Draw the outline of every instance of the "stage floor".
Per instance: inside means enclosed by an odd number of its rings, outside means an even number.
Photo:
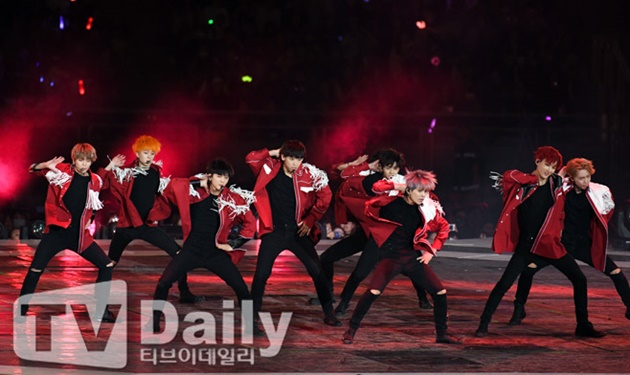
[[[286,337],[275,357],[261,357],[259,349],[270,347],[269,339],[256,337],[253,344],[243,344],[237,331],[234,345],[226,344],[221,335],[224,314],[223,299],[235,300],[232,290],[217,277],[205,270],[195,270],[188,277],[194,294],[206,296],[206,301],[191,305],[178,303],[176,284],[171,290],[169,300],[177,310],[180,320],[178,332],[171,342],[161,346],[141,344],[140,301],[152,299],[156,283],[169,258],[161,251],[141,242],[133,241],[114,272],[114,280],[125,280],[128,293],[126,367],[120,370],[73,365],[71,357],[65,365],[19,359],[14,350],[13,307],[37,242],[18,243],[7,241],[0,243],[0,374],[56,374],[155,373],[328,373],[462,373],[466,372],[591,373],[630,373],[630,321],[624,317],[625,309],[609,278],[587,266],[582,267],[589,281],[589,314],[595,328],[608,334],[602,339],[581,339],[574,336],[575,320],[571,286],[561,273],[550,267],[537,274],[527,307],[527,317],[521,326],[508,326],[516,286],[509,291],[495,314],[487,338],[473,337],[486,298],[503,271],[510,255],[491,254],[488,239],[450,241],[431,265],[448,289],[449,321],[450,331],[464,340],[463,345],[436,344],[432,312],[419,309],[415,292],[407,278],[400,276],[393,280],[373,305],[356,335],[354,344],[344,345],[341,340],[353,308],[366,287],[369,278],[359,288],[347,315],[341,318],[344,327],[324,326],[321,308],[307,303],[316,294],[313,285],[300,262],[290,255],[279,257],[267,285],[263,309],[270,312],[276,325],[282,312],[292,312]],[[52,261],[39,281],[37,292],[82,285],[96,280],[96,270],[75,254],[64,252]],[[210,313],[216,318],[217,344],[189,345],[182,337],[183,331],[194,323],[183,322],[184,315],[194,311]],[[335,293],[337,297],[359,257],[354,256],[341,261],[335,267]],[[104,346],[112,325],[104,324],[104,332],[83,334],[83,339],[92,352]],[[255,267],[255,242],[238,266],[250,287]],[[626,272],[630,272],[630,252],[611,251],[611,255]],[[216,356],[213,364],[209,358],[213,350],[229,353],[233,348],[235,352],[233,364]],[[50,340],[50,328],[37,331],[40,341]],[[324,240],[317,248],[323,250],[332,243]],[[109,241],[99,241],[104,249],[108,249]],[[174,362],[168,357],[173,351],[177,355]],[[67,343],[69,350],[81,343]],[[197,359],[188,358],[194,351]],[[205,353],[201,362],[200,351]],[[238,307],[234,313],[238,319]]]

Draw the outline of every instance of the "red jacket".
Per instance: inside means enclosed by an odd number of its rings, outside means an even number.
[[[343,181],[334,194],[334,214],[337,225],[345,223],[354,219],[360,222],[365,218],[364,209],[365,201],[369,200],[372,196],[367,194],[362,186],[362,182],[364,178],[373,172],[369,170],[368,164],[364,162],[356,166],[352,165],[341,171],[340,175]]]
[[[120,204],[117,226],[122,228],[129,227],[138,227],[144,224],[151,226],[156,226],[158,221],[163,220],[169,217],[171,213],[171,209],[168,200],[162,195],[170,181],[170,177],[163,177],[161,169],[161,163],[153,163],[150,167],[159,172],[160,180],[159,188],[155,198],[154,204],[147,217],[146,222],[143,222],[135,206],[130,198],[133,187],[133,183],[136,175],[143,172],[137,166],[137,160],[121,168],[115,167],[109,172],[101,168],[98,173],[103,178],[104,184],[103,190],[109,188],[113,196],[117,199]]]
[[[443,216],[442,208],[438,201],[434,200],[435,195],[427,195],[421,206],[418,206],[423,218],[421,226],[417,228],[414,237],[414,249],[427,251],[434,255],[439,250],[443,247],[444,242],[448,239],[449,229],[449,224]],[[399,194],[383,194],[394,191],[394,182],[390,180],[380,180],[373,185],[373,190],[378,193],[383,193],[365,202],[365,211],[369,232],[374,238],[379,247],[382,245],[401,224],[380,217],[380,208],[392,202],[400,196]],[[430,231],[438,233],[431,244],[428,240],[428,235]]]
[[[68,189],[75,174],[74,169],[71,164],[65,163],[60,163],[55,167],[60,171],[56,173],[51,170],[47,169],[36,171],[35,173],[46,177],[49,183],[45,205],[45,214],[46,224],[45,233],[48,233],[51,225],[67,228],[70,226],[72,217],[70,212],[65,205],[63,198]],[[103,183],[101,179],[97,174],[90,172],[90,181],[88,187],[88,193],[85,208],[81,217],[79,240],[77,248],[79,253],[91,245],[94,241],[92,235],[86,227],[90,221],[95,210],[101,209],[103,205],[99,198],[99,191],[101,190]]]
[[[332,197],[332,193],[328,185],[328,179],[326,173],[307,163],[302,163],[293,174],[294,190],[296,198],[296,209],[295,218],[298,225],[304,223],[311,228],[310,238],[315,242],[319,241],[320,233],[316,223],[324,214],[329,206]],[[246,160],[252,170],[257,177],[254,189],[254,195],[256,199],[254,203],[260,219],[259,232],[260,236],[273,231],[273,222],[271,208],[266,186],[281,170],[283,164],[281,160],[270,156],[267,149],[252,151],[247,155]]]
[[[219,214],[219,228],[214,239],[215,245],[228,243],[228,237],[232,228],[238,224],[243,225],[239,235],[244,238],[250,239],[254,237],[256,230],[256,220],[250,209],[250,205],[255,200],[253,192],[241,189],[233,185],[228,188],[224,188],[217,199]],[[210,197],[210,194],[200,187],[195,189],[190,185],[190,181],[198,180],[197,176],[189,179],[183,178],[174,178],[166,189],[164,195],[167,199],[177,205],[181,218],[184,240],[186,240],[192,228],[192,224],[189,205],[199,202]],[[229,253],[235,265],[244,255],[246,250],[240,249],[235,249]]]
[[[588,200],[595,214],[592,219],[589,231],[589,235],[592,239],[591,252],[591,257],[594,268],[604,273],[606,262],[608,238],[608,223],[612,217],[615,205],[612,194],[607,186],[591,182],[586,192]],[[574,188],[573,184],[564,183],[563,189],[567,192]]]
[[[527,199],[539,188],[538,179],[535,175],[514,170],[510,170],[504,173],[502,178],[504,206],[496,228],[492,243],[492,247],[495,252],[501,253],[514,251],[518,242],[520,232],[518,224],[518,206]],[[558,259],[566,254],[566,250],[559,239],[563,228],[564,214],[564,190],[555,180],[552,175],[550,179],[550,189],[555,202],[548,212],[544,222],[535,240],[531,250],[532,253],[551,259]],[[524,197],[525,187],[530,189]]]

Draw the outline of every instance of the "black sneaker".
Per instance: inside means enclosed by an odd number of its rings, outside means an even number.
[[[319,298],[315,297],[308,299],[308,304],[311,305],[321,305]],[[335,303],[336,301],[337,300],[333,298],[332,301],[332,303]]]
[[[426,298],[425,298],[419,301],[419,308],[425,310],[429,310],[433,309],[433,304]]]
[[[329,315],[324,318],[324,323],[330,326],[334,326],[337,327],[342,325],[342,323],[338,320],[334,314],[333,315]]]
[[[520,303],[521,302],[514,301],[514,311],[512,316],[508,324],[512,326],[516,325],[520,325],[522,321],[526,316],[525,307],[524,309],[524,304]]]
[[[451,344],[462,344],[462,340],[458,338],[449,334],[448,332],[443,332],[445,333],[438,334],[436,337],[436,343]]]
[[[600,338],[605,336],[606,334],[602,332],[595,330],[592,324],[593,323],[588,322],[586,323],[579,323],[576,328],[575,333],[576,336],[581,337]]]
[[[186,292],[180,292],[180,296],[179,301],[181,303],[192,304],[205,301],[205,298],[202,296],[197,296],[193,295],[190,291]]]
[[[479,338],[486,337],[488,333],[488,323],[484,322],[480,322],[480,323],[474,335]]]
[[[344,344],[351,344],[353,343],[353,339],[356,332],[356,329],[352,328],[349,328],[343,335],[342,340]]]
[[[342,299],[336,308],[335,307],[334,314],[337,316],[343,316],[347,313],[346,312],[349,307],[349,302],[347,302],[343,300]]]

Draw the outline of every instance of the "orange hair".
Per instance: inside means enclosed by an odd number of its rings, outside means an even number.
[[[97,159],[96,151],[94,147],[88,143],[78,143],[72,148],[71,152],[71,156],[73,161],[79,158],[84,158],[88,159],[92,162],[95,162]]]
[[[153,137],[149,135],[142,135],[136,139],[132,147],[135,154],[143,150],[149,150],[155,152],[156,154],[161,150],[161,145],[159,141]]]
[[[576,176],[579,170],[587,170],[590,175],[592,175],[595,173],[595,169],[593,165],[592,161],[584,158],[575,158],[566,163],[566,170],[569,176],[573,178]]]

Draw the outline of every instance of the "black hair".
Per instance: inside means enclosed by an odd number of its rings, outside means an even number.
[[[374,160],[379,160],[379,163],[383,168],[393,166],[395,163],[401,170],[404,168],[405,162],[404,155],[396,150],[391,148],[385,148],[387,149],[382,149],[373,154]]]
[[[280,150],[280,155],[287,157],[291,157],[299,159],[304,159],[306,155],[306,148],[302,142],[297,140],[286,140],[283,144]]]
[[[207,167],[207,173],[209,174],[226,175],[231,178],[234,174],[233,167],[226,160],[222,159],[215,159],[210,162]]]

